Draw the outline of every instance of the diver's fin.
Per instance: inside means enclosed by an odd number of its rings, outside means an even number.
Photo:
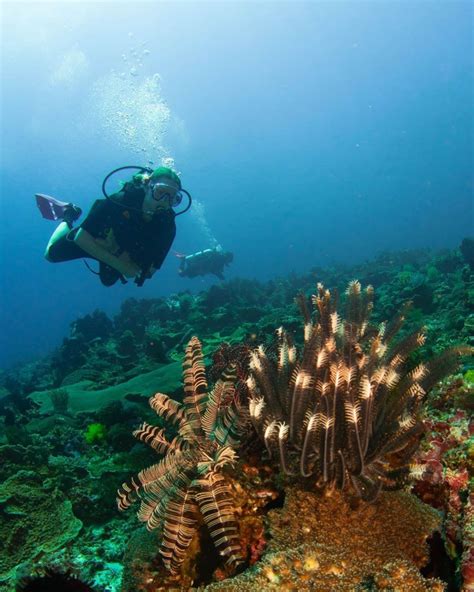
[[[62,202],[50,196],[43,194],[35,194],[37,205],[44,219],[54,220],[63,219],[66,208],[72,204],[66,202]]]

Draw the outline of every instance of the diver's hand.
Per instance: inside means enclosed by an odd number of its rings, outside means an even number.
[[[141,268],[136,265],[127,253],[122,253],[117,259],[117,263],[116,268],[121,274],[127,278],[131,278],[135,277],[141,273]]]
[[[141,269],[133,263],[129,264],[125,264],[121,263],[119,271],[121,272],[124,277],[129,278],[133,278],[137,276],[141,273]]]

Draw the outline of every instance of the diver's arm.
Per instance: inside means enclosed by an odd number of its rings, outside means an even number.
[[[130,278],[136,276],[141,270],[130,260],[124,260],[111,253],[98,243],[91,234],[82,228],[80,228],[74,239],[75,243],[88,254],[95,258],[112,267],[126,277]]]

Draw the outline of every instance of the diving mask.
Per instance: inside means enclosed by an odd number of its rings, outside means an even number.
[[[152,198],[156,201],[162,204],[166,204],[170,207],[176,207],[182,202],[183,196],[181,190],[177,189],[177,187],[163,182],[156,182],[152,187]]]

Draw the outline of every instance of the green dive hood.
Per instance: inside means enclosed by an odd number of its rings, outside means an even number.
[[[161,166],[154,170],[152,174],[150,179],[152,182],[156,181],[159,177],[163,177],[168,178],[177,183],[180,190],[182,189],[181,181],[176,172],[171,169],[167,167]]]

